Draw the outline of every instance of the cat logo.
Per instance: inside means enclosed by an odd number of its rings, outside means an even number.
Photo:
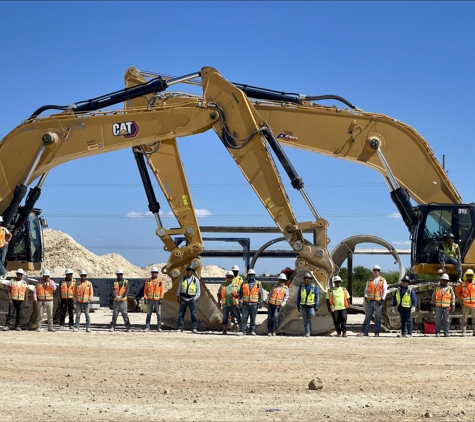
[[[136,136],[139,130],[139,127],[136,122],[132,121],[128,121],[130,122],[125,122],[113,124],[112,126],[112,130],[113,136],[123,136],[126,138],[132,138]]]

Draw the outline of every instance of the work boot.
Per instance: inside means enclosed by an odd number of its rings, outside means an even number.
[[[466,328],[462,328],[462,335],[461,333],[462,337],[464,337],[466,336]]]
[[[162,332],[163,331],[159,326],[157,329],[157,332]]]
[[[5,326],[3,330],[4,331],[10,331],[10,327],[9,326]]]
[[[437,333],[436,332],[435,337],[440,337],[440,335],[441,334]]]
[[[268,333],[267,336],[272,336],[272,333]]]
[[[86,331],[86,333],[91,333],[91,329],[89,328],[87,328]]]
[[[179,328],[175,331],[178,332],[183,332],[183,329],[181,328]]]
[[[144,330],[144,332],[150,332],[150,328],[148,327],[147,326]]]
[[[310,337],[310,333],[308,332],[303,336],[306,337]]]
[[[243,336],[245,333],[241,331],[236,334],[239,336]]]
[[[342,337],[347,337],[347,335],[346,331],[342,333]]]
[[[56,330],[55,329],[51,327],[52,328],[48,328],[48,332],[56,332]]]
[[[379,333],[375,333],[374,336],[375,337],[379,337]]]
[[[197,332],[198,334],[197,329],[192,329],[192,333],[195,334],[197,334]]]
[[[73,330],[73,332],[79,332],[79,329],[74,327]]]
[[[22,329],[18,326],[14,329],[17,331],[22,331]]]
[[[256,336],[256,334],[253,330],[252,332],[251,330],[250,335],[255,336]]]
[[[75,328],[74,325],[70,325],[69,328],[71,330],[73,330]]]
[[[223,330],[221,334],[223,335],[227,335],[227,330]]]
[[[62,330],[66,329],[65,328],[65,326],[64,325],[60,325],[59,329]]]
[[[337,333],[337,337],[341,337],[341,333]]]
[[[110,327],[109,332],[114,332],[115,330],[115,328],[114,327]]]
[[[445,266],[441,266],[443,267],[436,272],[440,274],[445,273]]]
[[[273,331],[272,336],[276,336],[276,332],[274,332]]]
[[[126,332],[131,332],[131,327],[127,327],[125,331]]]

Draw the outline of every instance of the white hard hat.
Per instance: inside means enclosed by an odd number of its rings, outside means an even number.
[[[227,277],[230,276],[234,277],[234,273],[232,271],[228,271],[226,274]]]
[[[25,271],[22,269],[20,268],[16,270],[16,274],[25,274]]]
[[[238,265],[234,265],[231,270],[234,271],[239,271],[239,269]]]
[[[377,270],[381,271],[381,267],[378,265],[374,265],[373,268],[373,270]]]
[[[3,222],[4,221],[2,216],[0,216],[0,222]]]
[[[119,268],[119,269],[116,270],[116,274],[124,274],[124,271],[123,270]]]
[[[281,273],[280,275],[279,273],[278,280],[287,280],[287,278],[285,274]]]
[[[340,276],[334,276],[333,279],[334,284],[336,282],[341,282],[342,280]]]
[[[79,274],[82,275],[87,275],[87,271],[83,269],[84,270],[81,270]]]
[[[50,276],[50,271],[46,269],[44,270],[42,275],[45,276]]]
[[[156,272],[157,272],[158,274],[159,270],[156,266],[153,266],[150,271],[151,273]]]
[[[69,268],[65,270],[65,275],[69,274],[73,274],[73,270]]]
[[[247,273],[249,275],[255,275],[256,274],[254,270],[253,269],[249,269]]]
[[[448,274],[444,273],[440,278],[440,280],[448,280],[446,281],[450,280]]]

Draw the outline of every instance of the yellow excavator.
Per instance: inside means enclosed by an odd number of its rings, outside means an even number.
[[[125,74],[126,88],[100,97],[66,106],[46,106],[39,108],[0,142],[0,209],[5,225],[14,235],[7,254],[7,268],[39,269],[42,258],[40,211],[35,206],[49,170],[67,161],[125,148],[132,148],[157,227],[156,231],[170,257],[163,271],[173,279],[173,288],[166,294],[171,305],[178,281],[189,264],[200,274],[203,243],[177,144],[176,139],[213,129],[232,157],[297,256],[295,267],[298,275],[310,270],[323,293],[328,289],[330,277],[339,273],[328,251],[327,221],[321,217],[304,189],[304,183],[288,159],[281,145],[299,148],[365,164],[382,173],[390,188],[392,197],[411,234],[413,273],[432,274],[438,270],[437,249],[447,232],[453,232],[462,252],[464,268],[475,262],[472,221],[475,216],[474,205],[464,205],[426,141],[409,126],[383,115],[363,112],[341,97],[331,95],[309,96],[280,92],[226,81],[214,68],[206,67],[197,72],[180,77],[170,77],[142,72],[130,67]],[[294,188],[300,192],[315,218],[309,222],[297,222],[273,157],[281,163]],[[147,171],[147,163],[156,178],[178,222],[179,228],[165,228],[160,219],[159,208]],[[204,326],[214,328],[220,325],[221,315],[212,296],[205,286],[203,299],[199,301],[198,312]],[[304,329],[297,321],[297,311],[289,306],[279,331],[296,333]],[[170,87],[180,83],[198,83],[202,88],[202,96],[169,91]],[[316,333],[331,330],[331,318],[322,311],[311,330]],[[176,315],[174,306],[164,307],[164,322],[173,326]],[[348,109],[317,105],[317,100],[340,100]],[[302,235],[309,228],[316,232],[314,245]],[[178,248],[173,236],[185,237],[186,245]],[[126,106],[118,111],[107,108],[123,102]],[[40,115],[49,109],[61,112],[45,117]],[[28,186],[37,178],[39,183],[26,194]],[[302,280],[297,276],[293,284],[294,291]],[[411,197],[419,206],[412,206]]]

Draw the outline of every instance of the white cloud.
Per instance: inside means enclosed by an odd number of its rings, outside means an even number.
[[[409,246],[411,245],[411,241],[407,240],[408,241],[392,241],[391,244],[395,246]]]
[[[401,215],[397,212],[395,212],[386,216],[389,218],[402,219]]]
[[[97,242],[101,242],[104,240],[100,238],[95,238],[97,239],[93,239],[93,241]]]
[[[138,212],[130,211],[132,212],[128,212],[125,216],[127,217],[134,218],[141,218],[150,216],[153,214],[149,211],[145,212]]]
[[[195,209],[195,214],[196,212],[197,217],[204,217],[211,216],[212,214],[209,210],[203,209]]]

